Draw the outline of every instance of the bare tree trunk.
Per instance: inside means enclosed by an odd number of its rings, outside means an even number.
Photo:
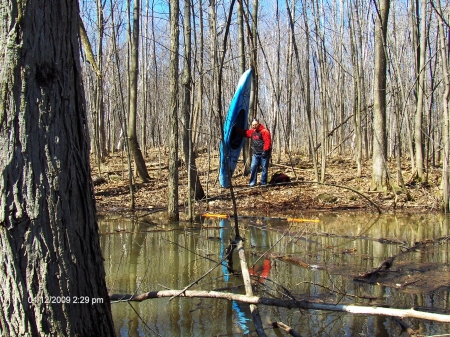
[[[321,171],[320,182],[322,183],[325,181],[326,161],[328,146],[328,118],[327,89],[326,65],[325,38],[322,28],[323,29],[319,22],[319,18],[321,9],[317,3],[314,7],[315,16],[314,19],[316,35],[316,51],[318,56],[319,80],[320,102],[322,122],[322,130],[321,137],[322,135],[321,158]]]
[[[363,41],[363,32],[364,22],[361,22],[363,14],[361,12],[364,10],[360,7],[362,2],[355,2],[356,12],[356,20],[354,28],[356,35],[357,53],[356,51],[358,62],[358,100],[359,110],[356,112],[360,114],[359,118],[360,122],[361,134],[360,144],[356,146],[361,146],[361,161],[364,159],[368,160],[370,156],[369,131],[369,127],[370,113],[366,97],[366,87],[365,66],[364,68],[365,61]],[[366,122],[363,122],[364,118]]]
[[[99,152],[101,161],[107,155],[106,136],[105,123],[104,98],[103,89],[104,81],[103,76],[97,76],[96,80],[97,94],[98,96],[96,102],[98,114],[98,126]],[[97,63],[99,71],[102,75],[103,71],[103,49],[104,25],[103,6],[102,2],[99,0],[97,2],[98,29],[98,35],[97,59]]]
[[[258,87],[259,83],[258,76],[258,40],[257,36],[258,32],[258,10],[259,0],[253,0],[251,17],[252,21],[251,31],[252,43],[251,56],[250,60],[251,66],[254,70],[253,74],[252,87],[249,106],[249,115],[254,118],[258,117],[257,116],[258,102]]]
[[[339,112],[339,124],[343,125],[342,124],[345,118],[345,109],[344,98],[345,88],[344,90],[345,72],[339,66],[336,71],[338,72],[337,76],[338,78],[337,109]],[[340,36],[344,39],[344,2],[345,1],[341,0],[339,5],[340,7],[340,17],[339,21],[340,23],[339,28]],[[344,140],[345,136],[343,127],[340,127],[338,134],[338,144],[340,144],[338,150],[339,155],[344,154]],[[343,64],[343,44],[338,41],[339,47],[338,45],[339,55],[338,53],[339,64]]]
[[[433,122],[435,114],[433,110],[435,99],[435,89],[434,91],[435,83],[435,76],[438,62],[438,58],[434,58],[434,63],[429,65],[430,82],[429,86],[431,89],[430,99],[429,97],[428,102],[427,117],[428,123],[427,127],[426,150],[426,158],[427,168],[430,163],[433,166],[435,166],[435,154],[436,144],[434,140],[435,134]],[[431,20],[431,12],[430,10],[428,22],[432,21]],[[428,40],[428,49],[431,50],[431,44]],[[429,40],[429,32],[427,35]],[[427,177],[428,175],[428,169],[427,171]],[[438,41],[435,42],[438,44]]]
[[[212,74],[211,79],[210,93],[212,104],[212,116],[209,120],[208,127],[209,134],[211,135],[214,133],[213,128],[213,118],[217,118],[220,109],[218,105],[219,100],[218,97],[218,62],[217,49],[218,51],[217,35],[213,33],[210,39],[210,45],[209,45],[211,68],[212,69],[211,74]],[[209,0],[209,12],[208,19],[209,29],[212,33],[217,31],[216,26],[216,0]],[[211,164],[211,152],[210,150],[211,146],[215,146],[213,137],[209,136],[207,141],[208,143],[208,161],[206,195],[209,195],[209,188],[208,183],[209,179],[209,175]],[[224,128],[221,124],[219,128]]]
[[[424,169],[424,154],[423,125],[425,86],[426,61],[427,23],[427,17],[426,13],[427,9],[427,0],[421,0],[422,5],[420,19],[421,17],[420,32],[419,57],[419,62],[417,70],[418,81],[417,86],[417,102],[415,118],[414,136],[415,152],[415,156],[418,179],[423,182],[426,179]]]
[[[179,221],[178,192],[178,183],[179,179],[178,174],[178,91],[178,64],[179,58],[178,54],[179,46],[179,0],[170,0],[170,38],[171,42],[170,55],[170,118],[169,125],[170,129],[169,134],[169,167],[168,190],[168,216],[171,221]]]
[[[148,79],[149,77],[147,69],[148,69],[149,60],[148,45],[150,40],[148,36],[149,28],[149,22],[150,18],[149,11],[150,4],[147,0],[145,12],[146,10],[145,16],[146,20],[144,29],[146,33],[142,36],[143,64],[142,69],[143,69],[141,78],[142,84],[142,112],[141,135],[141,142],[143,155],[146,156],[147,152],[147,120],[148,112],[151,111],[151,107],[148,106],[149,102],[149,83]]]
[[[294,90],[293,85],[294,80],[293,79],[294,75],[293,68],[293,47],[294,49],[292,36],[293,35],[289,34],[288,41],[288,49],[286,67],[286,90],[287,88],[286,97],[286,119],[285,132],[286,144],[285,153],[292,150],[291,134],[292,126],[292,95]],[[296,1],[293,1],[291,10],[291,14],[295,22],[296,10]]]
[[[312,131],[311,100],[311,94],[310,71],[310,61],[309,57],[310,51],[310,46],[309,42],[310,38],[310,33],[308,24],[308,20],[305,19],[305,48],[306,52],[305,65],[305,80],[301,79],[300,80],[302,84],[301,92],[304,93],[305,99],[305,106],[307,121],[307,126],[309,142],[309,149],[311,154],[311,158],[313,162],[315,177],[315,181],[319,182],[319,176],[316,152],[315,150],[313,130]],[[288,7],[290,25],[291,27],[291,37],[293,41],[294,52],[295,54],[298,74],[301,76],[299,55],[294,33],[294,28],[293,19],[291,15]],[[307,11],[305,7],[306,6],[302,6],[303,10],[303,14],[306,19],[307,17]]]
[[[114,59],[114,63],[116,72],[116,76],[118,80],[114,82],[114,90],[118,95],[120,97],[119,110],[118,114],[120,123],[121,134],[119,144],[122,139],[127,139],[127,131],[125,101],[123,95],[122,83],[119,62],[119,54],[117,49],[116,26],[115,28],[114,12],[111,12],[112,30],[112,42]],[[131,155],[128,141],[124,141],[125,144],[127,160],[128,177],[130,196],[130,209],[134,209],[135,202],[134,197],[133,182],[133,178],[131,164]],[[110,0],[111,9],[113,7],[112,2],[114,0]],[[118,148],[122,148],[119,145]]]
[[[361,118],[363,102],[362,98],[363,96],[362,90],[363,85],[362,83],[363,79],[360,66],[362,60],[359,56],[361,52],[361,45],[357,42],[360,42],[356,35],[356,27],[358,27],[359,15],[359,8],[351,3],[350,6],[350,12],[354,15],[354,19],[350,21],[350,33],[352,41],[351,46],[352,59],[354,74],[353,78],[354,90],[354,109],[353,107],[354,115],[354,127],[355,131],[354,146],[355,161],[357,166],[357,176],[361,178],[362,172],[362,118]]]
[[[442,208],[445,212],[449,212],[449,175],[448,171],[449,167],[450,137],[449,127],[450,109],[449,103],[450,95],[450,71],[448,63],[448,52],[447,54],[448,42],[446,32],[444,28],[443,13],[440,0],[438,0],[437,3],[438,19],[440,48],[442,71],[444,82],[444,92],[442,97],[443,115],[442,114],[443,122],[442,120],[443,129],[442,133],[444,145],[443,154],[442,180],[441,184],[442,192]]]
[[[158,115],[157,108],[159,101],[159,95],[158,90],[160,82],[159,75],[159,68],[157,60],[156,40],[156,36],[155,31],[156,31],[155,24],[155,4],[153,0],[151,8],[152,8],[151,16],[152,20],[151,21],[152,43],[152,63],[154,71],[154,81],[152,86],[154,97],[152,107],[153,116],[155,117]],[[159,128],[159,122],[155,121],[152,126],[153,133],[156,128]],[[161,147],[160,135],[158,132],[158,147]]]
[[[204,193],[197,172],[193,150],[192,142],[191,115],[191,97],[192,87],[191,64],[191,36],[190,13],[190,0],[185,0],[184,7],[184,68],[182,78],[183,91],[181,108],[183,112],[182,117],[183,123],[182,134],[183,150],[188,176],[188,189],[191,193],[188,193],[188,198],[189,218],[192,219],[192,197],[198,200],[204,198]]]
[[[139,42],[140,26],[139,22],[140,0],[134,0],[133,13],[133,28],[131,34],[130,46],[131,48],[129,76],[130,80],[130,86],[129,90],[130,94],[129,101],[128,132],[128,141],[131,152],[135,162],[136,172],[139,178],[143,181],[148,182],[150,179],[141,150],[140,149],[137,137],[136,128],[137,130],[137,95],[138,73],[138,62]]]
[[[246,69],[245,47],[244,30],[244,10],[243,6],[242,1],[238,1],[237,11],[238,25],[238,39],[239,61],[239,73],[240,75],[244,73]],[[242,152],[243,156],[244,168],[244,175],[248,175],[250,171],[251,159],[251,144],[249,138],[244,138],[244,143]],[[252,116],[249,112],[248,119],[248,123],[250,126]]]
[[[204,89],[203,90],[204,82],[204,73],[203,69],[204,59],[204,40],[203,17],[203,1],[199,0],[198,6],[200,10],[198,11],[199,17],[199,34],[198,53],[197,51],[194,63],[198,64],[198,71],[199,75],[196,86],[197,94],[196,107],[194,110],[194,115],[192,125],[193,143],[198,149],[199,138],[201,126],[202,123],[198,122],[203,120],[203,98],[202,100]],[[194,27],[194,38],[196,30]],[[195,26],[195,20],[194,23]]]
[[[89,138],[79,51],[79,10],[77,1],[53,3],[55,1],[23,2],[1,0],[0,5],[3,19],[0,23],[0,42],[2,46],[0,89],[2,100],[0,139],[0,168],[1,172],[0,193],[2,197],[0,213],[0,295],[0,335],[8,336],[115,336],[100,246],[93,188],[89,162]]]
[[[375,55],[374,94],[373,149],[372,183],[371,190],[386,191],[389,187],[386,160],[387,150],[386,127],[386,82],[387,60],[385,47],[387,31],[387,25],[389,13],[390,0],[380,0],[377,4],[375,23]]]
[[[253,0],[252,6],[251,21],[251,46],[250,63],[251,67],[254,71],[253,72],[252,89],[250,94],[249,111],[249,121],[254,118],[257,118],[258,100],[258,77],[258,57],[257,59],[258,51],[258,40],[257,36],[258,32],[258,8],[259,0]],[[247,152],[246,156],[247,158],[245,165],[244,175],[248,175],[250,172],[251,159],[252,155],[252,150],[248,141]]]
[[[281,119],[280,104],[280,94],[281,96],[280,80],[281,46],[281,41],[280,18],[279,14],[278,1],[276,7],[276,16],[277,34],[276,36],[277,40],[276,42],[277,46],[276,50],[275,67],[275,76],[274,91],[272,95],[274,100],[273,114],[272,121],[273,119],[272,134],[272,140],[276,139],[277,149],[277,156],[276,163],[280,163],[281,159],[281,139],[282,133],[278,131],[281,129],[278,125],[281,124],[279,120]]]

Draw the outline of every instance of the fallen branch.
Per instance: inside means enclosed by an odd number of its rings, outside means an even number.
[[[285,331],[291,335],[295,337],[301,337],[301,335],[294,330],[292,328],[281,322],[272,322],[272,326],[275,328],[277,328],[281,329]]]
[[[381,307],[338,304],[317,303],[304,300],[295,301],[293,300],[285,300],[270,298],[266,298],[255,296],[249,296],[238,294],[218,292],[214,291],[189,290],[181,293],[180,297],[199,298],[211,298],[222,299],[230,301],[236,301],[249,304],[274,306],[283,307],[291,309],[294,308],[343,312],[356,314],[375,315],[388,316],[404,318],[412,318],[428,320],[432,321],[450,323],[450,315],[433,313],[411,309],[401,309]],[[122,302],[133,301],[140,302],[148,299],[170,297],[180,294],[181,290],[163,290],[161,291],[153,291],[139,295],[123,294],[116,294],[110,295],[111,302]]]
[[[363,279],[369,279],[368,282],[371,283],[373,282],[375,277],[379,274],[379,272],[388,270],[392,266],[395,256],[394,257],[390,257],[382,262],[375,270],[362,274],[360,274],[358,278],[355,279],[359,281]]]
[[[247,297],[253,297],[253,293],[250,276],[247,263],[246,261],[244,249],[242,239],[237,242],[237,248],[241,266],[242,276]],[[253,320],[258,336],[265,336],[265,334],[261,319],[258,308],[255,304],[250,304],[250,312],[251,310]]]

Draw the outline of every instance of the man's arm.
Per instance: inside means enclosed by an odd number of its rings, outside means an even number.
[[[267,129],[263,129],[261,133],[264,143],[263,151],[268,151],[270,150],[272,146],[271,145],[271,137],[270,133]]]
[[[238,133],[244,137],[250,138],[251,136],[251,134],[252,130],[247,130],[237,127],[239,126],[234,126],[235,129],[237,133]]]

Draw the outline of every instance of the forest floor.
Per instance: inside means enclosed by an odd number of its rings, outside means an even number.
[[[415,213],[422,212],[440,212],[440,191],[441,169],[432,167],[428,168],[428,183],[419,183],[412,179],[411,165],[409,160],[403,160],[401,170],[407,193],[399,187],[396,160],[388,162],[390,181],[396,192],[370,192],[372,165],[372,161],[363,162],[362,175],[358,177],[355,161],[351,158],[337,157],[328,159],[324,184],[315,183],[313,163],[306,156],[298,155],[291,155],[293,166],[289,157],[284,154],[279,162],[274,152],[269,170],[269,179],[276,172],[280,171],[290,176],[291,182],[286,184],[248,187],[248,176],[243,175],[243,163],[239,162],[233,178],[234,191],[238,212],[242,215],[262,216],[289,213],[329,212],[340,211],[355,211],[388,213],[403,212]],[[100,212],[125,212],[130,210],[130,198],[126,155],[118,153],[110,156],[100,166],[100,171],[94,157],[91,161],[97,207]],[[145,159],[151,180],[148,184],[135,180],[134,190],[135,210],[149,213],[162,212],[167,209],[168,194],[167,189],[168,174],[167,155],[156,150],[150,150]],[[194,213],[199,214],[207,212],[233,215],[233,207],[229,189],[221,188],[218,179],[219,156],[217,152],[209,156],[206,152],[196,158],[196,165],[207,199],[195,202]],[[179,168],[179,187],[180,219],[185,214],[187,183],[186,167],[182,163]]]

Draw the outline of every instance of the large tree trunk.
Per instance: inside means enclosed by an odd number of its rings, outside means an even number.
[[[178,183],[179,179],[178,170],[178,91],[178,64],[179,58],[178,54],[179,44],[179,17],[179,0],[170,0],[170,33],[171,37],[170,68],[170,95],[169,146],[169,167],[168,190],[168,216],[170,220],[177,221],[179,220],[178,194]]]
[[[380,0],[376,9],[375,30],[375,60],[374,89],[374,110],[373,133],[373,156],[372,179],[371,190],[386,190],[389,185],[387,171],[387,164],[386,160],[387,150],[386,121],[386,78],[387,62],[385,46],[390,2],[389,0]]]
[[[46,0],[32,2],[2,1],[0,5],[3,18],[0,24],[0,43],[3,47],[0,59],[2,103],[0,137],[1,200],[0,217],[0,296],[0,336],[113,336],[114,332],[99,241],[89,162],[89,139],[79,56],[80,47],[78,42],[79,16],[78,2],[57,2]]]

